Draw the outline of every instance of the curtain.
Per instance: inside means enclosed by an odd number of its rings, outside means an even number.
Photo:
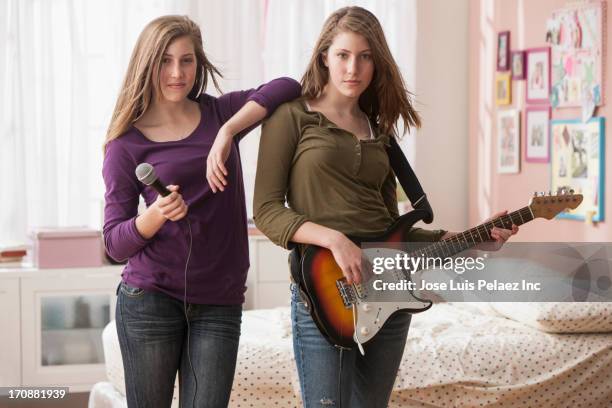
[[[102,145],[112,110],[131,50],[139,32],[151,18],[172,12],[188,13],[187,1],[92,1],[84,2],[72,0],[6,0],[0,3],[0,62],[0,84],[3,90],[0,102],[0,172],[5,178],[0,201],[0,246],[26,243],[28,231],[35,227],[84,225],[96,228],[101,227],[104,186],[101,179]]]
[[[4,175],[0,202],[0,246],[26,242],[28,231],[37,226],[64,226],[85,225],[101,229],[104,188],[101,176],[103,140],[136,37],[150,20],[163,14],[186,14],[201,25],[205,52],[224,74],[221,84],[224,92],[255,87],[280,75],[300,79],[326,17],[336,9],[348,4],[358,4],[374,12],[382,23],[393,54],[401,68],[409,89],[413,89],[416,28],[416,0],[358,1],[312,0],[203,0],[95,0],[84,2],[73,0],[5,0],[0,2],[0,137],[0,174]],[[240,143],[248,211],[252,215],[252,199],[259,139],[259,128]],[[406,148],[412,138],[405,138],[402,146]],[[407,147],[409,158],[413,149]]]

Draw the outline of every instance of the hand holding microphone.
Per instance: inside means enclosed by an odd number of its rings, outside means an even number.
[[[165,218],[172,221],[177,221],[185,217],[188,211],[188,207],[183,199],[182,195],[178,192],[179,186],[173,185],[165,186],[160,182],[155,173],[153,166],[147,163],[141,163],[136,169],[136,175],[139,181],[152,188],[160,194],[153,205],[157,208],[160,214]]]

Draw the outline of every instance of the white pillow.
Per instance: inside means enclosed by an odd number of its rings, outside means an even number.
[[[500,303],[491,303],[491,307],[502,316],[525,324],[545,332],[558,333],[581,333],[612,332],[612,302],[508,302]]]

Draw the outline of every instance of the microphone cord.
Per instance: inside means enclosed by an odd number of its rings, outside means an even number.
[[[185,265],[184,274],[184,296],[183,300],[184,312],[187,324],[187,356],[190,368],[194,378],[194,385],[195,383],[193,398],[192,403],[192,407],[195,407],[195,403],[198,387],[197,376],[191,360],[190,353],[190,324],[189,317],[187,311],[187,273],[189,262],[191,256],[192,250],[193,239],[191,227],[188,216],[184,218],[188,228],[189,242],[189,248],[187,258]]]

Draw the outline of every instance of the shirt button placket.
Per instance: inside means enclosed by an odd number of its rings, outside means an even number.
[[[362,144],[358,143],[355,146],[355,154],[354,169],[353,171],[355,175],[358,174],[361,165],[362,157],[362,152],[361,145]]]

